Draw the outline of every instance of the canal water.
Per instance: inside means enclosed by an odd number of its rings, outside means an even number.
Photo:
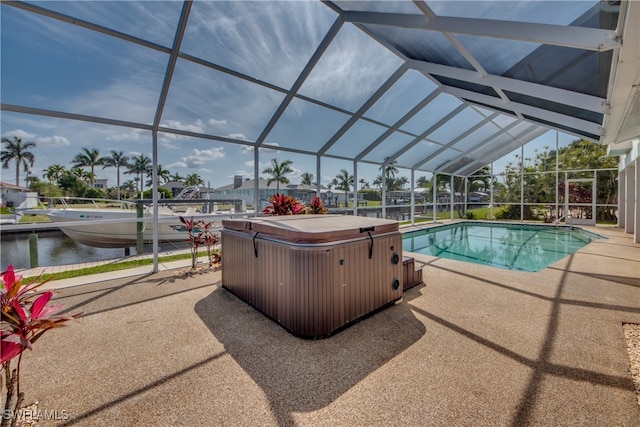
[[[54,231],[38,232],[38,259],[40,267],[63,265],[99,261],[122,258],[125,253],[125,248],[95,248],[78,243],[68,237],[60,231]],[[2,233],[0,250],[1,254],[1,271],[5,271],[11,263],[15,269],[25,269],[30,268],[29,237],[30,233]],[[187,248],[186,244],[160,243],[160,251],[174,250],[180,248]],[[145,245],[143,253],[152,253],[152,245]],[[130,254],[135,256],[136,250],[135,246],[130,249]]]

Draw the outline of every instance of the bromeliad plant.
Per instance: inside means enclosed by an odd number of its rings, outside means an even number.
[[[284,194],[276,194],[269,197],[268,202],[271,204],[263,209],[262,213],[269,215],[295,215],[304,213],[304,205],[295,198]]]
[[[2,420],[2,427],[16,425],[18,411],[24,399],[24,394],[20,389],[20,370],[23,353],[25,349],[32,350],[35,342],[47,331],[64,326],[67,321],[80,317],[81,313],[70,315],[60,313],[62,305],[46,307],[53,295],[53,290],[39,291],[38,288],[45,284],[48,280],[38,282],[36,279],[27,283],[23,282],[22,276],[16,276],[12,265],[10,265],[0,281],[0,304],[1,310],[0,333],[0,371],[5,377],[5,384],[7,388],[5,404]]]
[[[325,214],[329,211],[328,210],[325,206],[321,198],[317,196],[315,196],[311,201],[308,207],[305,209],[307,214]]]

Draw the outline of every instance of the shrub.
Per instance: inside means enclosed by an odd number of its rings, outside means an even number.
[[[304,205],[295,198],[287,195],[276,194],[269,197],[268,202],[271,204],[263,209],[262,213],[269,215],[292,215],[303,214]]]
[[[7,387],[5,405],[2,420],[2,426],[10,425],[16,425],[17,417],[25,394],[20,389],[20,370],[23,353],[25,349],[32,350],[35,342],[47,331],[64,326],[67,321],[78,318],[81,314],[68,315],[60,313],[62,305],[46,307],[53,295],[53,290],[41,291],[36,290],[48,280],[37,282],[36,280],[24,283],[21,276],[16,276],[12,265],[9,265],[0,282],[0,304],[1,310],[0,333],[0,372],[4,374]],[[15,369],[11,363],[16,360]],[[15,406],[11,404],[16,396]]]

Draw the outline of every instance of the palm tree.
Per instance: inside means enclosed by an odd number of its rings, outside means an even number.
[[[140,192],[140,198],[143,199],[143,175],[147,173],[147,172],[151,166],[152,160],[147,156],[143,154],[139,154],[139,155],[132,158],[132,162],[128,166],[128,171],[124,173],[132,174],[136,175],[138,179],[138,189]]]
[[[51,184],[56,183],[60,178],[65,169],[63,165],[55,164],[51,165],[43,171],[43,177],[47,179]]]
[[[397,162],[398,161],[394,160],[388,163],[386,161],[390,158],[385,156],[383,164],[379,168],[382,172],[384,179],[382,184],[386,188],[390,188],[391,180],[400,172],[396,166]]]
[[[300,179],[300,184],[303,185],[313,185],[313,183],[314,175],[308,172],[305,172],[301,174]]]
[[[50,193],[53,194],[53,186],[54,182],[57,184],[65,169],[63,165],[55,164],[51,165],[43,171],[43,177],[49,180],[50,186]]]
[[[175,182],[183,182],[185,178],[181,176],[180,175],[179,173],[175,173],[169,177],[169,180]]]
[[[204,182],[201,177],[198,174],[194,173],[189,175],[185,178],[184,185],[187,186],[198,186],[204,184]]]
[[[109,167],[115,167],[117,172],[117,199],[120,200],[120,167],[129,167],[129,157],[125,155],[123,151],[118,151],[112,150],[111,155],[105,158],[104,162],[103,169]]]
[[[354,179],[353,175],[349,175],[348,171],[345,169],[341,169],[340,173],[335,178],[337,183],[336,185],[336,189],[341,189],[345,191],[345,207],[349,206],[348,205],[348,192],[350,188],[354,183]]]
[[[19,185],[20,164],[23,164],[24,171],[28,173],[29,167],[33,167],[35,160],[35,156],[28,150],[36,147],[36,142],[23,142],[20,137],[14,136],[12,141],[4,136],[1,143],[5,144],[5,149],[0,152],[0,159],[3,169],[8,169],[10,161],[15,161],[16,165],[16,185]]]
[[[136,191],[136,185],[135,181],[131,180],[127,180],[127,181],[123,183],[122,188],[126,195],[129,197]]]
[[[357,182],[359,182],[361,186],[361,190],[362,190],[369,187],[369,183],[363,178],[362,178]]]
[[[70,170],[71,174],[80,180],[86,183],[91,182],[91,180],[92,174],[89,172],[79,167],[75,167]]]
[[[169,170],[165,169],[164,169],[162,165],[158,165],[157,168],[157,176],[159,183],[164,183],[162,184],[169,182],[171,175]],[[153,182],[152,181],[152,169],[150,169],[147,173],[147,178],[149,178],[146,184],[148,186],[152,186]]]
[[[74,167],[91,167],[91,178],[90,183],[93,188],[95,181],[95,173],[94,169],[96,165],[101,165],[105,163],[106,158],[100,157],[100,153],[98,149],[94,148],[90,149],[85,147],[83,147],[81,152],[74,157],[71,162]]]
[[[272,175],[267,181],[267,186],[269,186],[272,182],[276,181],[276,193],[279,194],[279,183],[288,184],[289,180],[285,175],[294,172],[290,167],[293,161],[287,160],[280,162],[275,158],[271,160],[271,166],[264,169],[261,173]]]

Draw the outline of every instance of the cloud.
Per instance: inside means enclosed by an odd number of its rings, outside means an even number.
[[[226,136],[229,138],[245,141],[248,141],[248,139],[245,134],[239,133],[233,133]]]
[[[239,151],[243,154],[253,154],[254,150],[253,151],[253,146],[246,145],[242,145]],[[260,153],[271,154],[280,152],[279,150],[272,148],[263,146],[261,147],[260,148]],[[268,145],[276,147],[280,145],[277,143],[271,143]]]
[[[36,143],[44,145],[48,147],[68,147],[72,145],[69,140],[62,136],[54,135],[50,137],[41,137],[36,139]]]
[[[212,118],[208,120],[208,124],[214,126],[218,126],[225,125],[227,124],[227,120],[223,119],[218,119]]]
[[[21,138],[24,142],[35,138],[37,136],[36,135],[25,131],[21,129],[17,129],[15,130],[9,131],[3,134],[2,133],[2,137],[12,138],[15,137]]]
[[[206,150],[193,149],[191,154],[188,156],[180,158],[179,160],[167,166],[169,168],[176,167],[194,169],[200,168],[202,171],[208,172],[209,170],[201,168],[207,161],[213,161],[225,158],[224,147],[214,147],[216,148],[204,149]]]

